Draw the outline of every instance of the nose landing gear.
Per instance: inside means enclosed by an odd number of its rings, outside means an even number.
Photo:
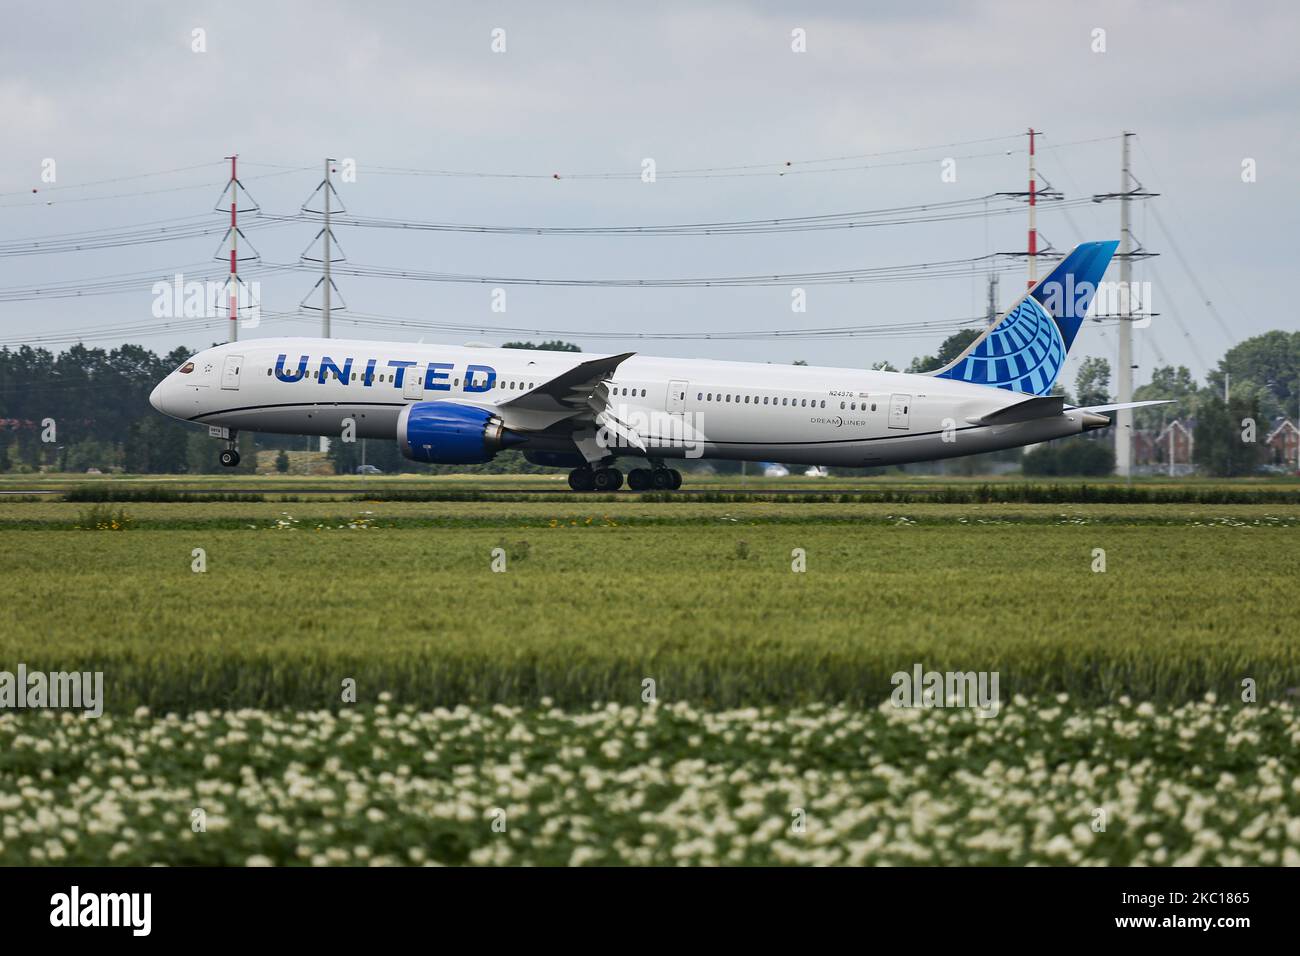
[[[225,434],[225,447],[220,453],[219,459],[220,463],[223,467],[232,468],[238,466],[240,462],[240,455],[238,451],[236,438],[237,434],[235,431],[231,430]]]

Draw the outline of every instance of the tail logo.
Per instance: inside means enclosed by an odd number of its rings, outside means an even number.
[[[1026,296],[997,326],[975,344],[971,350],[936,376],[1040,396],[1049,394],[1065,361],[1066,347],[1058,324],[1032,296]]]

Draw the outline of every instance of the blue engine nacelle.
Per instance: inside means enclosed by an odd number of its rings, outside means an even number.
[[[499,418],[486,409],[444,401],[411,403],[401,411],[397,425],[397,439],[403,456],[416,461],[437,464],[474,464],[488,462],[501,450],[526,441],[526,437],[507,429]]]

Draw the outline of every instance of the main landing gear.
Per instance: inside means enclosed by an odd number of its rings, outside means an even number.
[[[602,467],[594,469],[590,467],[583,467],[572,470],[568,477],[568,483],[573,491],[584,492],[611,492],[616,491],[624,484],[624,476],[618,469]]]
[[[615,492],[624,484],[624,474],[617,469],[610,467],[581,467],[570,472],[568,479],[571,489],[580,492]],[[626,475],[626,482],[631,491],[674,491],[682,486],[682,477],[679,471],[661,466],[650,468],[634,468]]]
[[[632,490],[645,491],[649,490],[662,491],[676,491],[682,486],[682,477],[679,471],[661,466],[656,466],[650,469],[638,468],[631,471],[628,476],[628,485]]]

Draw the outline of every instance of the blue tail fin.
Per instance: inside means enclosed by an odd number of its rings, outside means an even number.
[[[1112,241],[1080,244],[1044,279],[1022,297],[999,321],[989,328],[949,365],[936,372],[935,376],[1038,395],[1050,394],[1106,269],[1119,243]]]

